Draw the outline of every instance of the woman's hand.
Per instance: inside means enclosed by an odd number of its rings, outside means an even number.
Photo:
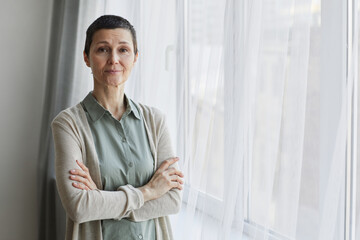
[[[71,184],[76,188],[84,190],[92,190],[97,189],[97,187],[90,175],[88,168],[81,162],[77,160],[76,161],[78,165],[79,165],[82,170],[76,169],[70,171],[70,175],[71,173],[70,179],[76,181]]]
[[[182,190],[183,181],[182,178],[184,177],[182,172],[174,168],[169,166],[173,164],[179,160],[178,158],[173,158],[166,160],[162,163],[153,176],[149,182],[145,185],[138,189],[143,192],[145,202],[151,200],[156,199],[160,197],[170,190],[176,188]]]

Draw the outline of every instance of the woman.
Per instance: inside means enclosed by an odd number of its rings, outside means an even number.
[[[63,111],[53,120],[52,127],[55,146],[55,166],[58,191],[67,214],[66,239],[173,239],[168,215],[177,213],[180,209],[183,174],[179,170],[171,146],[168,129],[165,124],[164,115],[154,108],[135,103],[124,94],[124,86],[138,57],[136,34],[132,25],[126,20],[118,16],[106,15],[94,21],[87,30],[84,54],[85,64],[92,69],[94,88],[81,103]]]

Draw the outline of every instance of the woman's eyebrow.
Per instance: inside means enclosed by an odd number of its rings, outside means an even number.
[[[109,44],[109,42],[105,41],[100,41],[95,44]],[[125,41],[122,41],[118,42],[118,44],[131,44],[129,42]]]
[[[108,44],[110,44],[106,41],[100,41],[95,44],[105,44],[103,43]]]

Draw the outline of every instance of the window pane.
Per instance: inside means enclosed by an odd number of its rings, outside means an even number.
[[[319,239],[319,236],[332,236],[324,239],[340,239],[343,235],[344,184],[345,140],[340,133],[344,132],[342,119],[343,115],[344,89],[346,62],[345,54],[346,43],[341,36],[346,30],[341,23],[346,18],[339,9],[343,9],[345,5],[341,3],[328,3],[324,9],[319,0],[309,1],[304,0],[288,1],[267,0],[262,2],[258,77],[257,77],[253,147],[250,170],[251,176],[249,200],[249,221],[286,237],[300,239]],[[339,22],[337,26],[331,22],[335,19]],[[337,184],[332,186],[333,181]]]
[[[199,168],[199,178],[190,180],[200,190],[206,193],[221,199],[223,194],[223,173],[224,139],[224,126],[223,117],[224,113],[223,102],[223,84],[222,80],[223,72],[222,58],[223,54],[223,39],[224,17],[225,1],[209,0],[195,0],[189,2],[189,82],[190,110],[189,114],[190,120],[190,133],[192,136],[191,155],[195,170]]]

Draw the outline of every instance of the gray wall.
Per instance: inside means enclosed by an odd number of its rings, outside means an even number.
[[[0,90],[0,196],[0,238],[9,240],[16,239],[37,239],[38,226],[37,221],[38,214],[37,189],[37,181],[36,172],[40,130],[45,83],[46,67],[52,6],[52,0],[13,0],[9,1],[1,1],[0,14],[0,81],[1,85]]]

